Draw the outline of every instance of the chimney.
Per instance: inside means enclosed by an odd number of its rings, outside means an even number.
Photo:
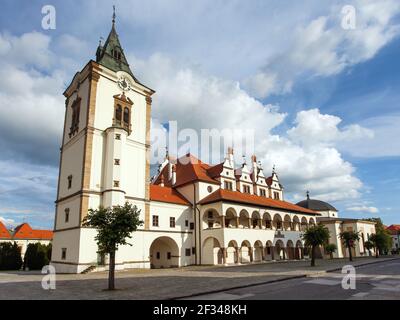
[[[160,186],[163,187],[164,187],[164,177],[163,174],[161,177],[161,181]]]
[[[172,185],[175,185],[176,181],[176,166],[174,163],[172,166]]]

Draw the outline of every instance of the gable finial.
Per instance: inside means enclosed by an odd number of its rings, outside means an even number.
[[[307,200],[311,199],[310,198],[310,192],[307,190],[306,192]]]
[[[276,167],[274,163],[272,170],[273,173],[276,173]]]
[[[116,15],[115,12],[115,5],[113,5],[113,10],[112,23],[114,27]]]
[[[168,146],[166,146],[165,149],[166,149],[165,158],[166,159],[170,160],[169,159],[169,155]]]

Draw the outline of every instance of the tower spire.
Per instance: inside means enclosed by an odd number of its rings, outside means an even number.
[[[116,16],[115,11],[115,5],[113,5],[113,10],[112,23],[113,27],[115,24],[115,20]]]

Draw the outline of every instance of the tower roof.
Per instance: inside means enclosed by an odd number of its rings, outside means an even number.
[[[115,27],[115,11],[114,11],[111,30],[103,46],[101,43],[100,43],[97,49],[96,56],[96,62],[116,72],[119,71],[124,71],[128,73],[136,80],[130,68],[126,58],[117,33]]]

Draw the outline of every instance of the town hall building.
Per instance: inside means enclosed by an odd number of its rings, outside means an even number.
[[[165,268],[191,265],[236,264],[287,259],[303,259],[307,252],[303,246],[302,233],[325,214],[301,204],[293,204],[285,200],[283,187],[275,170],[267,175],[254,155],[248,163],[235,164],[233,148],[229,149],[222,164],[210,165],[190,154],[177,159],[167,154],[154,177],[150,177],[150,125],[153,90],[137,79],[128,63],[117,34],[113,17],[111,31],[105,43],[98,46],[95,61],[91,60],[74,77],[65,91],[65,117],[61,148],[52,257],[52,263],[58,272],[78,273],[91,269],[101,270],[107,266],[107,258],[98,253],[98,248],[95,240],[96,230],[81,225],[90,208],[96,209],[100,206],[109,207],[131,203],[137,206],[144,224],[127,241],[133,245],[120,246],[116,254],[116,269],[131,268]],[[330,218],[338,220],[337,213]],[[365,232],[373,232],[372,227]]]

